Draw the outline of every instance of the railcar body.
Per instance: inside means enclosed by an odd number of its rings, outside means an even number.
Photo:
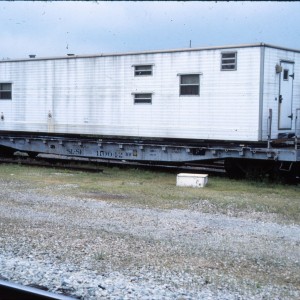
[[[272,138],[277,138],[280,133],[295,133],[295,119],[300,107],[300,69],[300,52],[265,44],[246,45],[133,53],[81,56],[74,55],[65,57],[0,60],[0,130],[5,131],[62,134],[89,134],[103,136],[112,136],[191,139],[198,140],[258,141],[266,141],[268,137],[268,125],[269,109],[273,110],[272,127]]]
[[[44,153],[123,160],[178,162],[225,159],[227,171],[236,174],[244,173],[254,168],[268,170],[276,168],[284,172],[300,173],[300,51],[267,44],[261,43],[244,45],[113,54],[83,55],[70,55],[61,57],[10,59],[0,61],[0,147],[0,154],[17,150],[25,151],[30,154]]]

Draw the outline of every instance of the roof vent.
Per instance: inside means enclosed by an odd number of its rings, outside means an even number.
[[[32,54],[28,56],[30,57],[28,58],[35,58],[37,56],[33,54]]]

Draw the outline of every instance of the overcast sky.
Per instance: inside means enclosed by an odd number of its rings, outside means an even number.
[[[68,53],[81,54],[89,54],[164,49],[184,48],[189,47],[189,41],[192,40],[192,47],[216,46],[221,45],[262,42],[300,49],[300,2],[170,2],[114,2],[60,2],[14,1],[10,2],[0,1],[0,58],[21,58],[33,54],[40,56],[51,56],[64,55]]]

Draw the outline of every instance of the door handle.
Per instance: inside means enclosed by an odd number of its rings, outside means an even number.
[[[282,103],[283,98],[282,95],[279,95],[279,103]]]
[[[290,120],[293,120],[293,112],[292,114],[287,117],[292,119]]]

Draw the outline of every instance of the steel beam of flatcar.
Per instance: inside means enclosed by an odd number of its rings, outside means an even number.
[[[215,145],[209,146],[203,143],[198,145],[191,144],[181,145],[177,145],[173,143],[155,143],[139,141],[84,139],[76,138],[50,137],[6,136],[0,136],[0,145],[6,147],[15,149],[17,151],[22,151],[30,153],[34,152],[39,153],[64,155],[69,156],[109,159],[125,160],[132,161],[142,161],[181,162],[189,162],[207,160],[216,160],[230,158],[237,158],[261,160],[296,162],[300,162],[300,150],[295,147],[262,147],[235,145],[230,144],[221,146]]]

